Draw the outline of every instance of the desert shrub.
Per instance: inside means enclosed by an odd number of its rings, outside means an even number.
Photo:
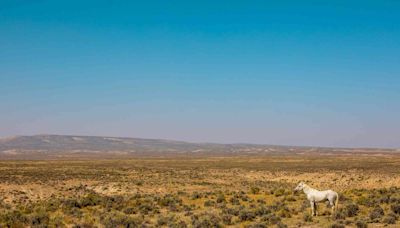
[[[284,202],[278,201],[280,202],[277,202],[274,204],[268,207],[272,210],[275,211],[279,211],[279,210],[287,208],[287,206]]]
[[[145,199],[136,202],[136,207],[142,214],[146,215],[152,212],[158,212],[158,209],[156,205],[154,205],[153,201],[152,201],[149,199]]]
[[[238,218],[239,216],[240,221],[251,221],[256,217],[256,213],[254,211],[246,210],[240,210]]]
[[[278,216],[282,217],[283,218],[290,218],[291,216],[291,214],[289,209],[286,205],[282,205],[278,208],[280,209],[277,211]]]
[[[228,225],[232,225],[232,215],[228,214],[224,214],[221,216],[223,224]]]
[[[328,227],[333,228],[345,228],[345,225],[339,223],[335,223],[333,224],[332,224]]]
[[[349,225],[353,223],[353,221],[349,220],[344,220],[344,224],[347,225]]]
[[[261,222],[256,222],[258,223],[255,223],[243,226],[246,228],[266,228],[269,226],[265,223]]]
[[[137,213],[137,209],[134,207],[128,207],[126,208],[122,211],[126,214],[136,214]]]
[[[279,222],[275,225],[277,225],[277,228],[287,228],[289,227],[285,224],[281,222]]]
[[[394,203],[396,203],[400,204],[400,198],[392,197],[390,199],[390,203],[396,204]]]
[[[364,205],[362,206],[372,207],[376,205],[376,204],[373,198],[362,196],[357,199],[357,204]]]
[[[240,200],[237,198],[233,197],[231,198],[230,198],[229,202],[233,205],[240,205]]]
[[[114,196],[109,196],[103,197],[101,204],[106,208],[109,209],[113,209],[121,211],[126,205],[125,204],[125,199],[121,196],[118,195]]]
[[[397,220],[396,221],[400,218],[399,217],[398,215],[393,213],[394,212],[390,212],[386,215],[389,216],[393,217]]]
[[[384,214],[384,210],[380,207],[375,207],[370,213],[369,215],[370,219],[374,222],[378,222],[383,216]]]
[[[361,220],[357,220],[355,224],[357,228],[367,228],[368,226],[366,222]]]
[[[194,205],[185,205],[187,204],[183,205],[183,210],[186,212],[190,212],[194,209],[193,208],[192,206]]]
[[[304,213],[303,220],[303,221],[308,222],[312,222],[313,218],[311,214],[307,213],[305,215]]]
[[[60,206],[60,204],[61,204],[59,200],[49,199],[48,201],[44,202],[43,208],[44,207],[46,211],[51,212],[49,211],[53,212],[57,210]]]
[[[291,202],[295,202],[296,200],[297,199],[292,196],[287,196],[283,199],[286,201]]]
[[[145,183],[144,182],[143,180],[136,180],[132,182],[134,183],[132,184],[136,184],[137,186],[141,186]]]
[[[176,221],[168,225],[169,228],[186,228],[187,226],[187,225],[185,221],[179,220],[180,221]]]
[[[359,211],[359,209],[358,205],[354,204],[348,204],[347,206],[346,204],[345,211],[346,216],[351,217],[353,217],[357,215]]]
[[[260,216],[264,215],[269,214],[272,212],[270,208],[264,206],[260,206],[256,208],[255,211],[256,215],[259,216]]]
[[[68,210],[68,209],[76,207],[76,208],[80,208],[81,207],[80,204],[77,199],[66,199],[62,201],[62,206],[63,208]]]
[[[82,208],[82,207],[93,206],[99,205],[102,201],[102,197],[100,195],[92,193],[89,194],[81,199],[79,203],[79,207]]]
[[[90,224],[83,223],[81,224],[76,224],[71,227],[73,228],[90,228],[94,227],[94,226]],[[60,226],[56,226],[54,227],[58,227]]]
[[[221,203],[226,202],[225,196],[222,194],[218,194],[216,201],[217,203]]]
[[[260,205],[265,205],[266,203],[266,201],[262,199],[257,199],[257,203],[262,204]]]
[[[250,189],[250,193],[253,194],[258,194],[260,192],[260,188],[256,186],[252,186]]]
[[[14,211],[9,211],[4,213],[0,215],[0,222],[2,222],[8,227],[22,227],[22,223],[23,224],[28,222],[28,218],[24,215],[23,215],[21,211],[13,210]]]
[[[251,199],[246,195],[241,195],[241,200],[245,202],[249,201]]]
[[[221,219],[217,216],[213,214],[209,213],[203,213],[199,215],[193,215],[191,218],[191,222],[193,227],[196,228],[210,227],[214,228],[218,228],[223,227],[221,224]]]
[[[81,218],[83,216],[83,212],[78,208],[74,207],[72,208],[63,208],[63,212],[66,214],[76,218]]]
[[[329,210],[325,210],[320,214],[323,216],[330,216],[331,215],[331,211]]]
[[[193,200],[202,198],[202,194],[198,192],[193,192],[191,196],[192,201]]]
[[[119,226],[128,227],[126,228],[138,227],[143,222],[141,218],[137,217],[131,217],[124,214],[115,212],[110,212],[112,213],[106,213],[101,217],[101,221],[104,226],[108,228],[119,227]]]
[[[235,216],[238,216],[240,211],[239,208],[227,208],[223,210],[224,213]]]
[[[386,216],[383,220],[383,223],[388,224],[395,224],[396,222],[396,217],[392,215],[390,215]]]
[[[396,203],[398,204],[392,204],[391,206],[391,210],[396,214],[400,214],[400,203]]]
[[[246,202],[250,200],[250,199],[246,194],[245,192],[241,191],[240,192],[236,192],[232,195],[232,199],[236,199],[235,198]]]
[[[344,210],[337,210],[334,214],[334,219],[337,220],[342,220],[346,218],[346,216],[344,212],[342,211]]]
[[[157,221],[157,225],[160,226],[164,226],[168,225],[168,226],[176,221],[176,219],[174,215],[162,216],[162,215],[158,217]]]
[[[283,196],[285,194],[285,190],[281,188],[279,190],[278,188],[275,192],[274,190],[274,194],[276,197]]]
[[[310,204],[308,200],[304,200],[302,203],[300,208],[299,209],[300,212],[302,212],[306,210],[310,205]]]
[[[274,214],[269,214],[267,215],[262,216],[260,220],[264,222],[266,222],[270,225],[273,225],[279,223],[281,220],[282,219]]]
[[[207,207],[211,207],[215,205],[215,202],[211,200],[208,200],[204,202],[204,206]]]
[[[29,217],[29,223],[33,226],[41,226],[46,225],[48,224],[50,219],[49,220],[49,215],[44,211],[39,211],[32,213]]]
[[[158,199],[158,204],[163,207],[169,207],[170,209],[171,210],[176,211],[176,207],[181,204],[182,204],[182,200],[177,197],[176,197],[172,195],[168,194]]]
[[[382,197],[378,199],[378,202],[382,204],[383,203],[384,203],[388,204],[390,201],[390,197],[385,195],[386,196],[382,196]]]

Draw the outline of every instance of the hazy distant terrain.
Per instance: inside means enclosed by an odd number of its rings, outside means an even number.
[[[80,156],[84,155],[91,156],[119,156],[142,155],[166,155],[187,154],[194,155],[198,154],[219,155],[227,155],[231,154],[236,155],[240,154],[244,155],[299,154],[325,154],[368,153],[368,154],[393,153],[400,152],[395,149],[358,149],[336,148],[299,147],[267,145],[247,144],[226,144],[204,143],[193,143],[178,141],[154,139],[128,138],[91,136],[75,136],[53,135],[35,135],[33,136],[17,136],[0,139],[0,158],[33,158],[38,157],[42,158],[51,157]]]

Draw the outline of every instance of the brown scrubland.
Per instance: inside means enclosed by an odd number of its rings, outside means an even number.
[[[391,154],[353,154],[336,155],[300,155],[192,156],[188,155],[96,159],[19,160],[0,161],[0,227],[6,227],[400,227],[400,155],[395,153]],[[318,208],[320,216],[315,217],[311,216],[308,201],[303,193],[294,193],[293,189],[300,180],[318,189],[332,189],[340,194],[339,211],[332,215],[326,203],[320,203]]]

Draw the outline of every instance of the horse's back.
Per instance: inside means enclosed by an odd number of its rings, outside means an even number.
[[[327,198],[330,200],[336,200],[337,196],[338,198],[338,193],[332,190],[328,190],[326,191],[327,195]]]

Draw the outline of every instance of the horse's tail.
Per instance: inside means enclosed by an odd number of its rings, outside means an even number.
[[[336,193],[336,199],[334,207],[335,207],[335,211],[336,213],[338,209],[339,195],[340,194]]]

